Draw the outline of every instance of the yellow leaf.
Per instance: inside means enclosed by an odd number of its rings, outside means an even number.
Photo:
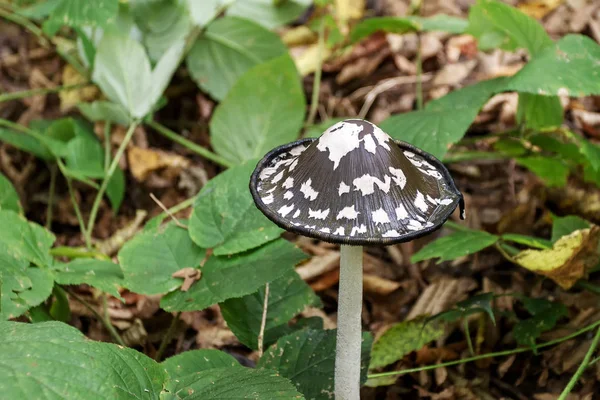
[[[288,46],[294,46],[314,43],[319,36],[306,26],[302,25],[288,30],[282,34],[281,38],[284,43]]]
[[[517,5],[518,9],[529,16],[540,20],[564,2],[564,0],[533,0]]]
[[[178,171],[181,169],[189,167],[190,163],[188,159],[179,155],[160,150],[148,149],[132,146],[128,151],[128,157],[129,169],[136,180],[143,181],[147,178],[149,174],[157,170],[166,168]]]
[[[580,279],[586,276],[589,271],[596,266],[600,258],[598,251],[598,245],[600,238],[600,227],[596,226],[589,229],[578,230],[566,236],[564,236],[555,243],[552,249],[544,250],[526,250],[521,252],[515,257],[515,261],[520,265],[529,270],[548,277],[553,280],[564,289],[569,289]]]
[[[325,60],[331,55],[331,50],[327,46],[323,46],[322,49],[319,49],[319,43],[308,46],[301,54],[297,55],[292,51],[292,56],[301,75],[305,76],[316,71],[320,64]],[[320,63],[319,61],[319,54],[321,57]]]
[[[345,34],[349,33],[348,32],[348,22],[358,20],[363,17],[365,8],[365,0],[335,0],[334,4],[335,8],[336,18],[340,26],[341,31]]]
[[[59,92],[60,106],[61,112],[67,112],[76,106],[80,103],[95,100],[99,94],[98,88],[93,85],[89,85],[78,88]],[[64,68],[62,74],[62,83],[64,86],[68,86],[85,83],[88,80],[75,69],[71,65],[67,64]]]

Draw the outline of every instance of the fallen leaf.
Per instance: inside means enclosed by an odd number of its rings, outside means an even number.
[[[69,90],[63,90],[59,92],[60,106],[61,112],[66,112],[83,102],[87,102],[95,100],[99,95],[100,93],[97,87],[93,85],[89,85]],[[69,64],[66,64],[62,72],[62,84],[68,86],[85,83],[88,80]]]
[[[314,43],[317,39],[318,35],[305,25],[303,25],[296,27],[292,28],[284,32],[281,36],[282,41],[288,46],[292,46],[305,45]]]
[[[292,55],[299,73],[303,76],[305,76],[316,71],[319,65],[331,55],[331,50],[326,46],[320,47],[318,43],[316,43],[309,46],[302,52],[297,55],[292,51]]]
[[[142,148],[133,146],[128,151],[128,161],[130,170],[135,179],[141,182],[145,180],[153,172],[160,169],[167,168],[179,170],[183,168],[188,168],[190,164],[189,160],[179,155],[160,150]]]
[[[192,286],[194,282],[200,280],[201,276],[201,272],[199,269],[191,267],[187,267],[174,272],[171,276],[174,278],[183,278],[184,280],[180,288],[180,290],[184,292],[188,291],[191,286]]]
[[[341,30],[344,34],[348,34],[348,25],[350,21],[361,19],[363,17],[365,8],[365,0],[334,0],[336,18],[340,26]]]
[[[586,276],[590,269],[596,266],[600,258],[597,250],[600,237],[600,227],[595,226],[590,229],[577,230],[569,235],[564,236],[555,243],[552,249],[544,250],[524,250],[515,256],[515,260],[518,264],[531,271],[548,277],[554,281],[564,289],[569,289],[580,279]]]
[[[534,0],[522,3],[517,6],[518,9],[527,15],[536,19],[542,19],[548,14],[564,2],[564,0]]]

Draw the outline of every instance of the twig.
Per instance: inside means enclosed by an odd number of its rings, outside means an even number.
[[[219,156],[207,149],[187,139],[164,126],[155,121],[148,121],[146,124],[157,131],[157,132],[171,140],[183,146],[205,158],[214,162],[224,167],[228,168],[233,166],[233,163]]]
[[[101,314],[91,305],[83,298],[67,288],[62,286],[65,291],[93,313],[93,314],[105,327],[111,335],[114,340],[121,346],[126,346],[124,342],[121,337],[116,330],[112,325],[109,318],[103,318]]]
[[[49,165],[50,175],[50,180],[48,200],[46,216],[46,221],[45,225],[46,229],[50,230],[51,228],[53,216],[53,207],[55,192],[57,174],[57,170],[56,165]]]
[[[84,238],[86,247],[89,251],[91,248],[91,241],[87,234],[85,225],[80,208],[76,200],[75,193],[73,188],[71,179],[68,175],[65,167],[61,160],[57,159],[58,166],[66,181],[70,197],[80,228],[82,234]]]
[[[371,87],[365,96],[365,100],[358,115],[361,118],[365,118],[372,105],[378,96],[383,93],[399,85],[406,84],[411,84],[416,82],[417,78],[413,76],[400,76],[402,77],[389,78],[382,81]],[[427,81],[433,78],[431,74],[421,75],[421,81]],[[359,89],[350,96],[356,97],[364,92]]]
[[[318,107],[319,101],[319,95],[321,82],[322,72],[322,66],[324,50],[324,31],[325,23],[323,18],[322,18],[319,26],[318,39],[317,65],[316,67],[313,84],[310,109],[306,124],[306,126],[313,126]]]
[[[180,222],[166,207],[153,193],[149,193],[151,198],[163,211],[165,213],[172,219],[177,226],[183,228],[187,230],[189,228],[188,227]]]
[[[514,349],[484,354],[462,359],[431,365],[398,371],[394,371],[372,374],[367,375],[369,379],[390,376],[401,375],[418,372],[432,370],[442,367],[448,367],[462,364],[489,358],[508,356],[514,354],[532,351],[531,347],[523,347]],[[599,320],[571,334],[565,336],[545,343],[539,344],[536,348],[537,350],[555,345],[574,338],[592,330],[600,326],[600,320]]]
[[[174,333],[178,324],[181,312],[177,312],[174,316],[168,329],[160,344],[159,348],[156,353],[154,357],[155,361],[160,361],[165,350],[167,346],[171,341]]]
[[[97,215],[102,199],[107,188],[108,184],[118,165],[120,160],[124,153],[126,148],[132,137],[138,122],[132,122],[121,143],[114,158],[111,163],[102,182],[95,199],[89,216],[87,228],[85,232],[86,238],[86,243],[91,243],[91,238]]]
[[[47,94],[76,89],[88,86],[93,83],[87,82],[75,84],[50,88],[45,88],[31,89],[22,91],[0,94],[0,103],[12,100],[20,99],[42,94]]]
[[[600,342],[600,327],[596,333],[590,347],[587,352],[583,360],[579,366],[577,370],[561,394],[558,400],[565,400],[568,396],[574,387],[589,364],[591,358],[597,347]]]
[[[263,309],[260,328],[258,338],[258,353],[259,357],[262,357],[263,353],[264,337],[264,333],[266,325],[267,315],[268,310],[269,292],[269,283],[266,283],[265,288],[265,295],[263,305]]]

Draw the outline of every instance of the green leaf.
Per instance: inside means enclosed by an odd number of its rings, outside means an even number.
[[[32,398],[65,399],[158,399],[168,375],[160,365],[138,351],[111,344],[89,341],[77,330],[65,324],[56,322],[47,322],[35,324],[27,324],[11,322],[0,322],[0,368],[3,372],[0,376],[0,385],[3,391],[2,395],[9,399]]]
[[[28,261],[14,256],[10,253],[11,249],[2,242],[0,243],[0,320],[15,318],[23,314],[30,308],[38,305],[44,301],[50,296],[54,282],[52,273],[48,270],[35,267],[30,267]]]
[[[227,8],[226,15],[231,16],[236,16],[248,19],[260,24],[270,29],[281,26],[293,21],[301,16],[311,4],[312,0],[288,0],[277,3],[272,0],[245,0],[243,1],[235,1]]]
[[[69,141],[67,145],[66,166],[73,171],[76,171],[78,175],[88,178],[101,178],[105,176],[104,165],[104,151],[102,146],[96,137],[92,137],[86,134],[82,134]]]
[[[198,350],[189,350],[169,358],[162,362],[161,365],[172,378],[180,377],[199,372],[216,368],[241,367],[237,360],[232,356],[222,351],[214,349],[202,349]]]
[[[170,382],[166,389],[173,394],[160,398],[164,400],[177,399],[202,400],[247,399],[281,400],[300,399],[305,399],[288,380],[268,370],[260,370],[238,367],[232,368],[221,368],[211,369],[181,377]]]
[[[330,399],[334,391],[334,370],[336,346],[336,330],[304,330],[280,338],[276,343],[268,349],[258,363],[258,367],[275,370],[282,376],[291,380],[307,399],[321,400]],[[362,336],[361,365],[361,384],[366,381],[367,367],[369,363],[369,354],[372,342],[372,336],[366,332]]]
[[[23,217],[13,211],[7,210],[0,210],[0,242],[6,246],[8,254],[18,260],[25,260],[33,263],[41,267],[52,265],[53,261],[49,253],[51,247],[55,240],[55,236],[50,232],[38,224],[28,221]]]
[[[123,273],[118,265],[110,261],[80,258],[82,259],[76,259],[66,264],[56,263],[54,267],[56,271],[55,276],[56,283],[67,285],[87,284],[124,301],[121,297],[119,292],[119,288],[124,286]]]
[[[218,100],[223,100],[233,86],[248,70],[257,65],[287,53],[287,49],[277,35],[255,23],[244,19],[232,17],[225,17],[212,22],[206,29],[202,36],[198,38],[187,57],[187,66],[194,81],[205,91]]]
[[[499,238],[484,231],[466,230],[461,230],[440,238],[428,244],[410,258],[412,263],[433,258],[439,258],[438,263],[455,259],[466,255],[473,254],[490,246],[496,243]]]
[[[548,249],[552,248],[552,242],[548,240],[535,237],[528,236],[526,235],[516,234],[508,233],[510,234],[505,234],[501,236],[502,240],[516,243],[528,246],[533,248],[544,249]]]
[[[190,267],[198,268],[205,255],[205,250],[195,245],[190,238],[187,231],[171,223],[163,229],[142,232],[125,244],[119,253],[118,258],[125,277],[126,287],[135,292],[142,294],[163,294],[175,290],[182,284],[182,280],[171,276],[174,273],[184,268]]]
[[[468,21],[462,18],[441,14],[437,14],[427,18],[421,17],[408,17],[412,20],[419,23],[422,31],[441,31],[456,34],[464,34],[468,26]]]
[[[591,167],[596,171],[600,171],[600,146],[594,144],[583,138],[580,138],[579,142],[580,142],[580,153],[586,157]]]
[[[108,101],[102,101],[98,100],[90,103],[82,103],[77,106],[82,114],[91,121],[107,121],[119,124],[123,126],[128,126],[132,121],[126,109],[125,109],[119,104]]]
[[[57,320],[57,321],[66,322],[70,321],[71,317],[71,313],[69,301],[67,294],[64,289],[57,285],[54,285],[52,292],[53,296],[53,300],[49,309],[48,318],[46,318],[42,321],[36,321],[39,322]],[[34,318],[38,318],[42,315],[40,311],[44,308],[42,305],[36,307],[36,310],[31,310],[27,313],[30,317],[34,313]],[[34,323],[36,322],[32,319]]]
[[[518,48],[525,48],[534,56],[544,49],[552,46],[553,42],[539,22],[513,7],[494,0],[479,0],[476,5],[471,7],[469,13],[469,26],[467,31],[478,39],[478,46],[483,50],[497,48],[512,51]]]
[[[560,318],[567,315],[567,309],[564,304],[557,302],[553,302],[543,299],[533,299],[524,296],[520,298],[523,304],[532,317],[518,322],[513,329],[513,333],[517,342],[522,345],[526,345],[536,349],[536,339],[540,337],[542,333],[553,328]]]
[[[232,88],[227,96],[216,109],[210,123],[212,146],[219,155],[236,164],[261,157],[276,146],[292,141],[297,138],[302,127],[305,110],[305,99],[300,79],[293,61],[289,55],[284,55],[254,67],[243,75]]]
[[[537,130],[557,128],[563,123],[563,110],[559,96],[547,96],[525,93],[519,93],[519,100],[516,118],[519,123],[524,125],[527,129]]]
[[[117,166],[111,178],[108,183],[106,190],[106,194],[111,204],[114,214],[117,214],[120,207],[124,198],[126,181],[124,172]]]
[[[87,1],[75,0],[61,0],[53,9],[50,16],[50,21],[73,27],[96,26],[106,26],[115,20],[118,10],[119,0],[96,0],[92,3]]]
[[[201,269],[202,275],[200,280],[194,283],[187,292],[177,291],[169,294],[162,298],[161,305],[166,311],[183,311],[202,310],[214,304],[219,303],[231,298],[244,296],[253,293],[268,282],[272,282],[294,267],[297,263],[306,258],[305,254],[290,243],[282,239],[278,239],[252,251],[227,257],[212,256]]]
[[[402,140],[414,145],[432,154],[440,159],[444,157],[450,145],[454,144],[462,138],[484,104],[495,93],[502,90],[507,79],[499,78],[478,83],[453,92],[443,97],[428,103],[424,110],[394,115],[381,122],[380,127],[395,139]]]
[[[555,242],[564,236],[566,236],[578,230],[586,229],[590,228],[590,223],[582,218],[573,215],[573,216],[558,217],[554,216],[553,221],[551,239],[553,243]]]
[[[444,332],[444,328],[440,324],[434,323],[427,323],[424,318],[420,318],[412,320],[401,322],[393,326],[389,329],[374,343],[371,355],[371,361],[369,365],[369,370],[383,367],[402,359],[406,355],[421,348],[428,343],[442,336]]]
[[[574,97],[581,97],[593,94],[600,94],[600,70],[598,66],[600,59],[600,46],[590,38],[580,35],[566,35],[553,46],[546,49],[535,57],[510,79],[505,89],[546,95],[568,95]]]
[[[236,0],[205,0],[201,1],[193,0],[187,0],[187,5],[191,18],[195,25],[203,27],[217,17],[221,10],[225,9],[227,5]]]
[[[419,23],[408,18],[390,17],[377,17],[366,19],[357,24],[353,29],[350,35],[351,42],[355,43],[373,34],[373,33],[382,31],[384,32],[400,34],[408,32],[413,32],[418,31],[420,27]]]
[[[530,157],[524,157],[516,158],[517,163],[525,167],[541,178],[548,186],[562,186],[566,185],[568,174],[569,176],[569,167],[566,165],[559,159],[541,156],[532,156]]]
[[[21,213],[22,211],[18,194],[12,185],[12,184],[4,175],[0,173],[0,210],[11,210],[17,213]]]
[[[189,233],[192,239],[200,247],[213,249],[215,255],[223,255],[237,253],[251,249],[278,238],[283,230],[267,219],[256,207],[247,186],[254,168],[255,162],[251,162],[231,168],[220,174],[205,185],[199,194],[196,201],[190,218]]]
[[[13,130],[4,129],[0,128],[0,141],[8,143],[16,148],[32,154],[41,159],[47,161],[52,161],[54,157],[47,147],[42,143],[36,139],[26,134],[12,131]]]
[[[543,151],[555,153],[566,160],[570,160],[579,164],[581,160],[580,148],[574,143],[566,141],[563,137],[551,132],[535,134],[528,137],[530,143],[542,149]]]
[[[313,291],[299,276],[294,270],[291,270],[269,284],[269,291],[264,338],[264,346],[268,346],[277,340],[281,329],[274,329],[286,323],[308,306],[320,306],[320,300]],[[220,304],[221,311],[228,326],[241,343],[252,349],[258,349],[258,336],[260,331],[265,295],[264,287],[257,292],[240,298],[232,298]]]

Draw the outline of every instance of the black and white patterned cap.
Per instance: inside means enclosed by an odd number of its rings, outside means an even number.
[[[286,230],[333,243],[360,245],[385,245],[408,241],[436,230],[446,221],[460,203],[462,219],[464,216],[464,205],[462,197],[445,166],[433,156],[404,142],[395,141],[373,123],[358,119],[351,119],[335,124],[317,139],[303,139],[274,149],[259,162],[251,178],[250,189],[257,207],[272,221]]]

